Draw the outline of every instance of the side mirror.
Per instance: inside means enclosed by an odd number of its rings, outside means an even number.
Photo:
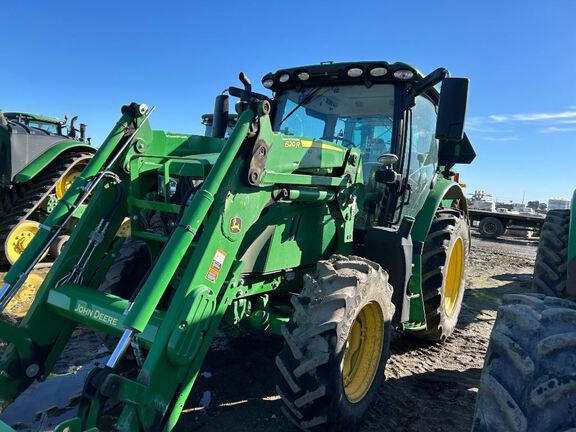
[[[228,125],[229,111],[229,95],[220,95],[215,98],[215,103],[213,115],[212,126],[212,137],[219,138],[224,138],[225,136]]]
[[[398,156],[392,153],[385,153],[378,158],[378,163],[380,163],[385,166],[391,166],[398,162]]]
[[[466,113],[469,80],[464,78],[445,78],[442,83],[436,128],[436,138],[440,140],[459,141],[463,139],[464,133],[464,125]]]
[[[395,171],[394,170],[393,166],[397,163],[399,159],[397,155],[389,153],[381,155],[378,159],[378,162],[384,166],[384,169],[378,169],[375,173],[375,181],[379,183],[388,184],[393,184],[399,182],[402,176]]]

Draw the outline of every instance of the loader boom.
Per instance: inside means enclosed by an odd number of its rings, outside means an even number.
[[[208,348],[213,334],[232,301],[245,295],[271,291],[279,284],[279,275],[263,276],[249,285],[241,282],[242,262],[235,258],[246,236],[268,206],[288,206],[290,202],[328,203],[339,216],[332,231],[339,240],[328,248],[330,253],[351,251],[352,205],[336,195],[345,193],[360,180],[359,151],[334,147],[333,156],[322,164],[327,169],[337,169],[342,174],[326,176],[297,174],[273,163],[284,160],[274,153],[280,151],[297,159],[323,151],[321,145],[307,149],[285,148],[283,137],[272,132],[265,102],[256,102],[240,116],[236,127],[213,165],[209,167],[198,158],[186,157],[155,158],[155,142],[146,140],[152,133],[145,119],[125,114],[64,200],[45,223],[46,229],[40,233],[6,277],[4,282],[17,287],[22,274],[33,264],[36,255],[32,252],[44,247],[51,233],[66,216],[65,203],[75,203],[109,158],[124,144],[131,125],[143,126],[132,140],[147,146],[151,155],[141,154],[131,149],[132,155],[119,158],[108,170],[115,174],[105,178],[95,190],[93,200],[118,203],[113,212],[90,205],[69,242],[69,253],[57,262],[38,294],[29,316],[19,329],[33,340],[40,339],[47,362],[40,364],[38,375],[28,377],[24,374],[4,375],[0,377],[1,399],[11,399],[22,385],[50,370],[63,347],[58,341],[68,338],[77,320],[116,333],[123,328],[124,336],[108,364],[112,368],[133,337],[150,349],[138,378],[131,382],[108,371],[99,397],[103,398],[110,386],[121,385],[120,399],[127,404],[118,424],[121,430],[137,430],[162,422],[170,428],[174,425]],[[200,190],[186,207],[178,224],[158,255],[154,266],[134,301],[127,307],[126,302],[93,291],[85,285],[96,271],[96,260],[86,263],[81,258],[85,252],[100,256],[114,240],[114,234],[129,209],[147,208],[168,209],[164,203],[146,202],[134,193],[139,183],[145,183],[144,170],[155,165],[161,170],[200,175],[209,171]],[[282,177],[282,186],[271,180],[256,188],[240,180],[245,163],[239,155],[253,141],[270,149],[270,156],[266,161],[266,171]],[[40,357],[31,344],[5,357],[0,365],[1,370],[11,370],[15,363],[25,365],[23,372]],[[177,285],[166,312],[158,312],[158,304],[179,272]],[[260,110],[259,131],[253,139],[245,139],[255,115]],[[87,419],[96,419],[102,404],[96,397],[88,409]],[[91,232],[102,237],[97,246],[79,232]],[[139,404],[122,399],[124,394],[141,393]],[[68,318],[48,328],[45,321],[56,315]],[[324,250],[306,258],[310,266],[329,251]],[[130,160],[131,180],[123,170],[123,160]],[[151,236],[134,228],[132,234],[134,238]],[[177,371],[168,378],[161,371],[175,367]],[[128,208],[114,196],[128,196]],[[187,253],[190,257],[185,270],[181,265]],[[91,421],[84,424],[85,428],[94,426]],[[165,417],[168,407],[172,407],[169,416]],[[129,310],[126,315],[121,314],[123,308]],[[163,167],[156,159],[164,159]]]

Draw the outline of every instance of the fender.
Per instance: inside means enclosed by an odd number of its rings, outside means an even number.
[[[40,156],[33,161],[18,173],[14,177],[14,183],[23,183],[29,181],[35,177],[49,164],[62,154],[70,150],[84,150],[92,153],[92,154],[96,153],[96,149],[88,144],[73,140],[65,140],[47,149],[41,156]]]
[[[421,279],[421,259],[424,242],[429,232],[435,215],[438,208],[443,204],[448,207],[453,205],[454,201],[458,202],[458,207],[468,216],[468,207],[462,187],[451,180],[441,178],[435,182],[422,208],[416,218],[411,233],[413,244],[413,273],[408,285],[409,301],[410,306],[409,315],[409,322],[404,323],[404,330],[420,330],[426,328],[426,322],[422,292]]]
[[[468,213],[468,207],[462,187],[457,183],[443,178],[436,181],[427,198],[422,208],[416,218],[411,234],[414,243],[419,242],[423,243],[427,236],[432,224],[436,212],[440,205],[445,201],[451,201],[444,204],[448,207],[451,205],[453,200],[458,200],[458,208],[464,212],[467,217]]]

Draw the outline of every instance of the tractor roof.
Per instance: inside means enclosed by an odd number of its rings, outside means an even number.
[[[293,88],[314,87],[321,85],[341,85],[362,83],[369,85],[382,82],[416,82],[425,77],[419,70],[405,63],[400,62],[390,63],[383,61],[361,61],[359,62],[347,62],[343,63],[325,62],[318,65],[313,65],[282,69],[266,74],[262,80],[263,85],[273,91],[280,91]]]
[[[62,124],[65,120],[59,118],[46,116],[27,113],[15,112],[3,112],[4,115],[7,119],[12,120],[21,117],[42,122]]]

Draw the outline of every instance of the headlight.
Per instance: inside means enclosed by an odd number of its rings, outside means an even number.
[[[363,71],[361,68],[355,67],[351,67],[353,68],[348,69],[347,74],[350,78],[356,78],[360,77],[363,73]]]
[[[395,72],[394,71],[394,76],[398,79],[403,80],[407,80],[411,79],[414,75],[413,71],[402,69]]]
[[[300,71],[297,76],[301,81],[305,81],[309,79],[310,77],[309,73],[305,71]]]
[[[369,70],[370,75],[374,77],[380,77],[386,75],[388,71],[385,67],[375,67]]]

